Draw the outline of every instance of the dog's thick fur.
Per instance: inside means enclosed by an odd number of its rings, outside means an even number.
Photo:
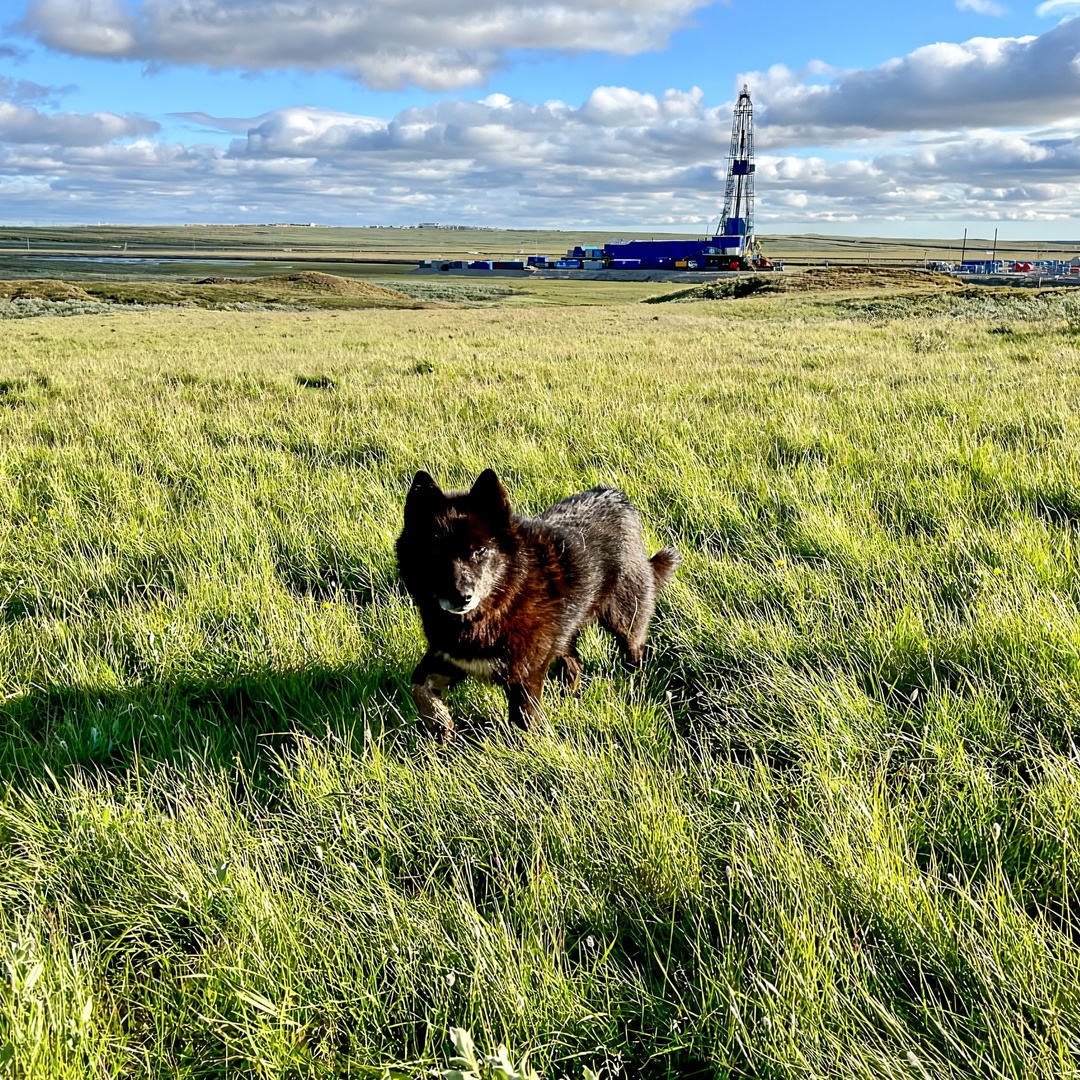
[[[681,558],[673,548],[664,548],[650,559],[645,551],[638,513],[622,491],[602,486],[568,497],[532,519],[513,515],[505,490],[491,469],[483,471],[469,492],[444,493],[426,471],[417,472],[406,500],[403,529],[396,546],[402,581],[418,606],[430,648],[412,676],[412,690],[421,718],[430,733],[444,742],[454,728],[441,694],[469,675],[492,680],[506,689],[511,721],[527,730],[538,718],[543,682],[553,660],[569,687],[575,689],[581,672],[575,644],[582,628],[596,620],[614,636],[629,667],[640,662],[658,591],[670,580]]]

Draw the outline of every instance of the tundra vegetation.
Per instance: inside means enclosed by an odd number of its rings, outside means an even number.
[[[1052,1078],[1080,1071],[1080,755],[1080,317],[1061,295],[884,291],[874,296],[804,293],[661,305],[504,303],[310,311],[214,311],[199,306],[5,322],[0,367],[0,1073],[13,1078],[418,1076],[436,1069],[510,1076],[523,1058],[543,1077]],[[650,549],[674,543],[685,565],[661,598],[644,669],[628,677],[598,631],[582,641],[586,683],[578,699],[547,688],[545,728],[525,735],[506,727],[501,692],[469,682],[451,699],[466,735],[446,749],[417,735],[406,681],[425,644],[392,560],[405,492],[416,467],[460,488],[490,465],[525,513],[599,481],[623,486],[641,509]]]

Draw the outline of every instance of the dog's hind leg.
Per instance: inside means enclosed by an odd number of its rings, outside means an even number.
[[[574,694],[579,690],[582,668],[577,649],[577,634],[573,638],[562,653],[556,656],[554,670],[555,676],[569,693]]]
[[[639,666],[643,658],[646,639],[655,608],[658,592],[670,581],[681,561],[679,554],[673,547],[660,550],[651,560],[645,560],[643,550],[641,561],[625,567],[615,587],[606,598],[600,613],[600,624],[614,636],[621,650],[625,665],[629,670]]]
[[[636,595],[628,591],[614,592],[600,615],[600,625],[614,637],[619,647],[625,666],[631,670],[639,666],[643,658],[645,643],[655,604],[655,595],[651,589],[644,588]]]

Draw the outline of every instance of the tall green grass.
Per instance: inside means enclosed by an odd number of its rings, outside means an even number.
[[[1070,1077],[1080,1071],[1079,765],[1075,743],[1080,694],[1080,340],[1060,312],[957,318],[856,318],[842,305],[772,297],[725,304],[251,314],[186,311],[8,323],[0,358],[0,1077],[371,1077],[394,1065],[414,1075],[446,1062],[450,1028],[467,1028],[484,1049],[503,1043],[545,1076],[668,1077]],[[548,689],[546,729],[523,737],[505,727],[500,693],[471,683],[453,701],[467,736],[446,750],[416,736],[406,681],[424,645],[391,556],[405,490],[416,467],[458,487],[492,465],[523,512],[600,481],[624,485],[641,508],[651,548],[674,542],[686,563],[661,600],[645,670],[627,678],[599,632],[585,639],[586,685],[577,700]]]

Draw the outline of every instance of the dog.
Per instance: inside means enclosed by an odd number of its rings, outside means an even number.
[[[639,665],[658,592],[669,582],[680,562],[678,551],[669,547],[647,557],[638,513],[624,492],[604,485],[567,497],[534,518],[513,514],[506,491],[493,470],[483,471],[468,492],[444,492],[426,471],[417,471],[405,501],[403,529],[395,545],[402,582],[418,607],[429,648],[411,677],[411,691],[425,729],[443,743],[453,734],[453,719],[441,696],[468,676],[495,682],[506,690],[511,722],[528,731],[538,722],[543,684],[553,660],[567,688],[576,690],[582,670],[575,645],[582,628],[596,621],[614,637],[629,668]]]

